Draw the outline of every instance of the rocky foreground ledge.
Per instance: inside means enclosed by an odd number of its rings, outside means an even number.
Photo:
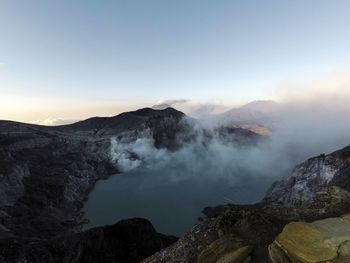
[[[288,224],[269,247],[269,257],[272,263],[286,262],[290,263],[295,262],[350,262],[350,214],[348,214],[343,216],[334,218],[328,218],[310,223],[300,222],[293,222]]]

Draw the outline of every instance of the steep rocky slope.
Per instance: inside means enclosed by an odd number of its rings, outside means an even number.
[[[42,238],[59,234],[66,234],[66,231],[74,231],[79,225],[80,209],[89,190],[96,180],[106,177],[110,174],[115,173],[115,169],[109,162],[107,152],[110,143],[106,140],[99,140],[89,137],[74,136],[48,129],[44,127],[8,122],[0,122],[1,143],[0,154],[0,171],[1,185],[0,190],[1,228],[9,235]]]
[[[291,175],[284,178],[278,182],[274,183],[266,195],[265,201],[276,203],[279,203],[285,206],[303,206],[311,204],[317,195],[321,194],[330,186],[338,186],[346,190],[350,190],[350,181],[349,177],[350,167],[350,146],[328,155],[322,154],[321,155],[310,159],[296,167]]]

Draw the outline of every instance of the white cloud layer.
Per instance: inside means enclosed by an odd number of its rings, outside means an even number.
[[[50,126],[63,125],[73,123],[77,121],[78,120],[66,120],[57,118],[53,118],[49,117],[49,118],[37,120],[31,122],[31,123],[41,125]]]

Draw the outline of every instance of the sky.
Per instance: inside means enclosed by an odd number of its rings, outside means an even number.
[[[71,0],[52,1],[48,0],[0,0],[0,119],[9,119],[30,122],[49,118],[73,120],[94,116],[110,116],[124,111],[152,105],[160,100],[173,100],[184,99],[200,103],[211,103],[234,105],[258,99],[279,99],[285,88],[303,93],[306,85],[301,83],[318,82],[327,75],[333,76],[343,72],[347,75],[350,62],[350,1],[344,0],[265,0],[241,0],[179,0],[175,1],[159,0],[115,0],[111,1]]]

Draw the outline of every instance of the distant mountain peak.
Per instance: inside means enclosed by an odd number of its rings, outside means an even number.
[[[275,101],[271,100],[257,100],[246,104],[240,107],[234,108],[231,109],[216,116],[220,123],[233,123],[241,125],[248,125],[269,127],[273,127],[275,122],[283,107],[283,105]]]
[[[242,109],[248,109],[264,113],[269,113],[277,111],[281,108],[281,104],[275,101],[271,100],[257,100],[248,103],[240,107]]]

